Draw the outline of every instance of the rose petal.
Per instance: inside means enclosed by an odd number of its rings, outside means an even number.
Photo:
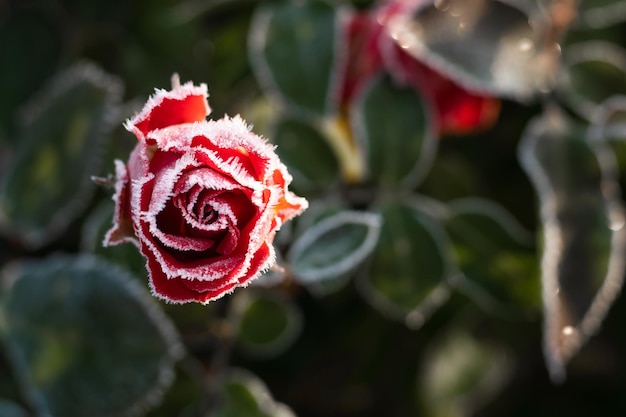
[[[125,124],[126,129],[135,134],[140,141],[144,140],[150,131],[175,125],[200,121],[204,120],[209,115],[211,110],[207,100],[208,95],[206,83],[199,86],[195,86],[189,82],[170,91],[157,89],[154,95],[150,97],[143,109]]]
[[[105,235],[103,243],[104,246],[112,246],[127,242],[137,243],[132,224],[129,191],[129,178],[128,171],[123,162],[119,160],[115,160],[116,176],[115,192],[112,198],[115,203],[113,222],[113,226]]]
[[[154,295],[171,303],[181,303],[194,302],[207,303],[218,298],[231,291],[236,284],[221,281],[201,281],[206,284],[203,291],[191,289],[186,285],[190,281],[180,278],[176,278],[168,279],[166,275],[161,270],[159,265],[154,258],[148,256],[147,268],[149,272],[149,278],[150,286]]]
[[[287,185],[291,182],[291,177],[288,173],[285,166],[281,162],[279,169],[275,170],[271,178],[271,185],[275,185],[280,195],[277,203],[273,206],[276,216],[281,220],[281,224],[293,218],[303,212],[308,207],[308,203],[306,199],[297,196],[293,193],[287,190]],[[280,223],[276,227],[280,228]]]

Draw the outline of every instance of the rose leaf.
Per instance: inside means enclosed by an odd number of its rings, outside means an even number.
[[[291,346],[298,336],[302,328],[302,315],[295,304],[285,299],[258,292],[248,291],[246,295],[237,298],[235,307],[238,313],[239,319],[237,330],[237,342],[240,348],[251,356],[262,358],[269,358],[274,357],[282,353]]]
[[[2,275],[8,290],[3,299],[0,311],[6,323],[5,335],[13,353],[12,361],[24,385],[29,387],[43,407],[57,416],[79,416],[141,415],[146,409],[159,403],[163,392],[172,383],[174,363],[183,353],[175,328],[156,302],[148,294],[124,269],[89,255],[75,256],[55,256],[43,260],[11,264],[4,269]]]
[[[90,64],[78,64],[55,78],[43,94],[25,109],[25,117],[14,159],[0,187],[0,228],[30,246],[41,246],[62,233],[88,203],[95,186],[90,177],[99,173],[105,146],[116,106],[121,97],[121,82]]]
[[[97,205],[87,217],[82,226],[81,241],[81,248],[84,252],[93,253],[121,266],[139,277],[146,277],[145,259],[133,244],[126,244],[114,246],[104,246],[102,243],[106,233],[111,227],[114,210],[114,202],[110,200],[106,200]]]
[[[465,198],[449,202],[446,227],[454,247],[455,262],[466,278],[459,284],[459,289],[488,311],[508,314],[531,305],[539,306],[540,288],[535,257],[532,248],[533,239],[529,232],[525,230],[509,212],[495,202],[476,198]]]
[[[413,90],[397,88],[388,77],[378,77],[365,88],[351,112],[351,125],[356,138],[366,148],[369,173],[372,178],[386,186],[401,184],[413,186],[420,182],[429,170],[437,150],[437,142],[432,131],[430,112],[423,100]]]
[[[589,41],[570,45],[563,52],[563,66],[557,87],[557,93],[570,108],[583,118],[590,121],[599,110],[600,104],[614,95],[626,94],[626,50],[616,45],[602,41]]]
[[[252,67],[262,87],[288,110],[310,116],[317,116],[332,112],[334,104],[331,95],[335,90],[333,74],[334,67],[338,65],[335,53],[340,12],[337,8],[323,1],[312,0],[310,1],[288,1],[266,4],[259,8],[254,17],[249,34],[249,50]]]
[[[295,281],[305,285],[319,281],[337,279],[356,268],[372,251],[379,237],[381,220],[379,215],[372,213],[344,211],[327,217],[312,226],[296,239],[287,256],[287,260],[293,271]]]
[[[570,121],[557,109],[553,110],[531,123],[524,133],[519,151],[520,161],[536,190],[539,198],[543,237],[543,249],[541,269],[544,305],[544,350],[549,371],[553,379],[562,380],[565,375],[565,366],[591,335],[596,332],[621,287],[625,268],[626,234],[624,210],[617,181],[616,160],[611,150],[603,141],[586,139],[584,129]]]
[[[477,409],[494,397],[503,386],[510,374],[511,368],[510,357],[502,347],[479,340],[466,330],[459,328],[450,328],[443,335],[437,338],[428,346],[423,359],[423,371],[418,382],[421,395],[427,408],[432,412],[428,415],[447,415],[452,416],[473,415]]]
[[[382,209],[383,223],[380,238],[365,272],[359,276],[357,287],[368,302],[381,313],[392,319],[403,321],[411,328],[418,328],[434,310],[447,300],[449,293],[449,285],[458,273],[451,262],[451,248],[444,231],[440,223],[419,209],[402,204],[389,204]]]
[[[272,140],[277,147],[276,151],[282,161],[289,169],[294,178],[294,185],[297,189],[308,188],[318,188],[327,187],[336,182],[339,176],[338,162],[332,150],[320,132],[307,123],[294,118],[283,118],[276,124]]]
[[[296,417],[290,408],[283,404],[275,401],[264,382],[247,370],[236,368],[230,368],[223,379],[220,387],[221,399],[217,411],[212,414],[213,417]]]

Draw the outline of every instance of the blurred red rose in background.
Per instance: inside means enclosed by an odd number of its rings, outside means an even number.
[[[344,106],[356,97],[360,89],[373,76],[381,71],[387,73],[398,83],[412,88],[427,99],[435,110],[436,124],[440,134],[468,134],[485,129],[493,125],[499,113],[500,105],[499,99],[476,91],[472,91],[462,86],[454,80],[430,67],[407,52],[388,32],[389,22],[395,17],[402,14],[413,13],[420,8],[433,4],[432,0],[390,0],[371,10],[351,13],[346,20],[345,34],[348,52],[344,68],[344,79],[340,94],[340,101]]]

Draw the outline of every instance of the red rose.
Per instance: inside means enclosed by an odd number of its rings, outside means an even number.
[[[252,132],[240,117],[206,121],[209,111],[206,85],[195,86],[188,83],[170,91],[158,90],[137,115],[126,123],[125,127],[137,136],[138,142],[127,163],[116,161],[117,184],[114,199],[116,206],[113,228],[106,235],[104,245],[113,245],[128,241],[136,243],[147,260],[151,288],[155,295],[170,302],[179,303],[195,301],[205,303],[218,298],[239,286],[245,286],[276,261],[272,244],[275,233],[283,223],[302,212],[308,206],[306,201],[286,189],[292,179],[270,145]]]
[[[389,24],[395,17],[413,14],[417,9],[432,4],[432,0],[390,0],[381,3],[379,7],[371,11],[354,13],[347,20],[346,32],[348,51],[343,85],[340,93],[342,104],[346,105],[356,96],[359,90],[371,76],[380,71],[385,71],[401,84],[409,86],[428,99],[435,110],[436,122],[440,132],[457,134],[468,133],[486,128],[493,124],[499,112],[499,99],[469,90],[448,77],[436,71],[411,55],[394,39],[389,34]]]

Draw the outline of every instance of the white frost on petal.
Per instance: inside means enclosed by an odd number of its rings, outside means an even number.
[[[130,193],[129,176],[126,166],[121,160],[114,160],[116,175],[115,192],[111,199],[115,202],[114,216],[113,219],[114,225],[105,235],[103,242],[103,247],[112,246],[127,242],[130,242],[138,246],[138,242],[135,237],[126,235],[122,236],[117,235],[120,231],[122,216],[122,206],[123,202],[121,200],[124,189],[127,186],[127,193]]]
[[[208,88],[206,84],[202,82],[199,86],[195,86],[192,82],[188,82],[169,91],[162,89],[155,89],[155,93],[148,99],[142,110],[133,117],[124,123],[124,127],[139,138],[145,137],[143,134],[136,126],[148,119],[151,113],[167,99],[177,100],[182,101],[186,98],[192,96],[203,96],[207,116],[211,113],[211,109],[208,103]]]

